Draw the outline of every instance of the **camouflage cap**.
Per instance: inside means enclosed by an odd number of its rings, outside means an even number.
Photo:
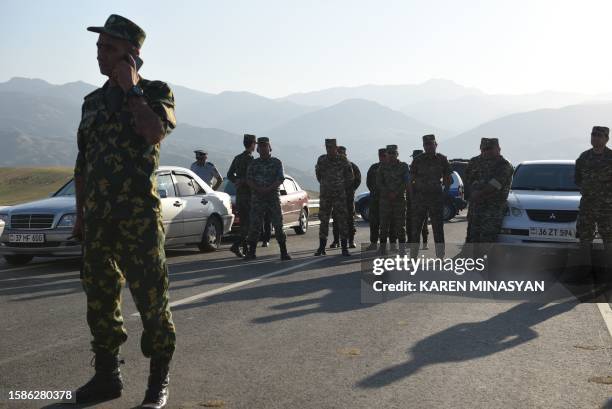
[[[345,151],[347,150],[345,146],[339,146],[336,148],[340,151]]]
[[[486,138],[486,141],[481,145],[482,149],[486,149],[499,148],[499,142],[498,138]]]
[[[247,144],[252,144],[250,143],[256,142],[256,136],[251,134],[244,134],[243,138],[243,142]]]
[[[257,140],[257,144],[269,144],[270,142],[269,138],[267,137],[258,137]]]
[[[387,145],[386,149],[387,153],[397,153],[398,150],[398,146],[396,145]]]
[[[487,145],[489,138],[483,138],[485,137],[481,138],[480,145],[480,149],[482,149]]]
[[[592,130],[592,134],[601,134],[605,136],[605,137],[609,137],[609,129],[608,127],[600,126],[594,126]]]
[[[378,154],[381,155],[381,154],[385,154],[387,153],[387,149],[385,148],[379,148],[378,150]]]
[[[135,46],[140,49],[142,46],[146,37],[146,33],[137,25],[128,19],[119,15],[112,14],[107,19],[103,27],[95,27],[97,26],[88,27],[86,30],[97,33],[103,33],[121,39],[126,40]]]
[[[325,139],[325,145],[328,146],[337,146],[337,142],[336,139],[330,138],[332,139]]]
[[[197,149],[199,150],[194,150],[194,152],[196,155],[203,154],[207,154],[207,152],[203,150]]]
[[[412,157],[414,158],[415,157],[419,155],[424,153],[424,151],[422,150],[413,150],[413,152],[411,156]]]
[[[423,143],[434,142],[435,142],[435,135],[431,134],[427,134],[429,135],[425,135],[422,137]]]

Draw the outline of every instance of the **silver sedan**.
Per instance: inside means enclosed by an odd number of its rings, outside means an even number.
[[[197,245],[201,251],[213,251],[219,246],[222,236],[230,231],[234,218],[231,208],[231,200],[228,194],[215,191],[190,170],[181,167],[163,166],[156,171],[157,187],[162,206],[163,221],[166,231],[166,247],[189,245]],[[76,209],[74,181],[72,180],[49,198],[32,202],[0,209],[0,219],[5,225],[0,237],[0,253],[9,264],[16,265],[28,263],[34,257],[72,257],[81,255],[81,245],[71,238]]]

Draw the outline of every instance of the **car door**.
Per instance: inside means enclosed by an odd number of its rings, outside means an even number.
[[[174,177],[176,181],[177,188],[180,198],[186,202],[183,216],[184,234],[189,241],[196,242],[200,241],[206,223],[208,218],[212,212],[212,205],[206,197],[206,193],[192,177],[186,174],[174,172]]]
[[[298,221],[299,215],[299,196],[295,185],[291,179],[287,178],[283,183],[283,188],[286,193],[286,201],[287,215],[284,221],[285,224],[295,225]]]
[[[180,240],[184,234],[183,225],[183,213],[185,201],[178,197],[174,183],[170,172],[160,173],[156,174],[157,182],[157,190],[160,197],[162,212],[163,222],[166,234],[166,244],[172,244]]]

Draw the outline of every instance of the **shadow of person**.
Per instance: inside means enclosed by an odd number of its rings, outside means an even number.
[[[410,351],[412,356],[411,360],[384,369],[358,382],[357,386],[361,388],[378,388],[386,386],[405,378],[409,377],[426,366],[441,363],[460,362],[488,356],[520,345],[536,338],[538,334],[531,327],[552,317],[570,311],[577,303],[568,303],[545,305],[534,303],[522,303],[485,321],[460,323],[430,336],[418,342]]]

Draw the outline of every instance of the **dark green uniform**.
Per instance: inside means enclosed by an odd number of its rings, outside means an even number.
[[[412,226],[410,235],[411,249],[411,257],[416,257],[418,253],[419,236],[428,215],[431,221],[437,256],[442,257],[444,253],[443,206],[444,195],[441,182],[444,176],[450,176],[451,172],[450,165],[446,156],[439,153],[432,154],[424,153],[414,158],[410,169],[413,182],[413,190],[414,194],[412,202]]]
[[[260,236],[261,228],[266,214],[268,214],[275,231],[275,237],[279,243],[285,243],[286,237],[283,228],[283,220],[280,200],[279,189],[278,188],[270,192],[264,193],[259,193],[253,190],[251,197],[251,205],[250,220],[248,238],[248,242],[257,242]],[[259,186],[268,186],[278,181],[282,182],[285,178],[282,163],[279,159],[272,157],[265,159],[260,157],[252,161],[247,170],[247,180],[252,182]]]
[[[480,180],[482,156],[481,154],[470,159],[465,170],[464,175],[464,185],[469,192],[472,192],[474,189],[473,185]],[[472,225],[473,211],[473,206],[472,201],[468,201],[467,222],[466,237],[465,242],[468,243],[472,242],[471,229]]]
[[[575,182],[580,187],[581,195],[579,214],[577,225],[577,233],[581,242],[592,243],[596,229],[605,243],[612,243],[612,150],[605,147],[603,153],[598,154],[592,149],[583,152],[576,161],[575,174]]]
[[[320,206],[318,216],[320,221],[319,236],[320,240],[326,240],[329,232],[329,220],[334,210],[339,226],[339,232],[341,240],[347,240],[349,235],[348,228],[348,217],[346,203],[346,191],[351,188],[353,181],[353,173],[351,165],[347,158],[341,155],[330,156],[326,154],[320,156],[315,167],[315,173],[320,185]]]
[[[381,164],[377,171],[376,182],[378,190],[380,194],[380,240],[381,244],[385,244],[389,235],[391,225],[393,225],[394,230],[400,243],[406,243],[405,221],[406,215],[406,189],[409,182],[409,168],[407,164],[398,160],[394,160]],[[396,197],[389,197],[393,193]]]
[[[230,181],[236,185],[236,205],[238,214],[240,218],[240,236],[238,240],[245,246],[250,225],[251,192],[250,188],[246,182],[247,178],[247,169],[254,159],[251,151],[246,150],[235,157],[232,162],[228,171],[227,176]]]
[[[164,250],[164,233],[159,196],[156,189],[155,171],[159,160],[159,145],[148,145],[142,136],[135,133],[133,114],[129,112],[123,92],[108,83],[85,97],[78,133],[78,155],[75,167],[75,176],[84,178],[84,230],[82,284],[87,296],[87,320],[93,336],[92,346],[93,352],[117,354],[121,345],[127,338],[120,307],[121,286],[126,279],[142,320],[144,329],[141,341],[142,353],[148,357],[157,357],[169,360],[175,348],[175,331],[168,302],[168,274]],[[165,83],[141,79],[138,85],[143,89],[146,102],[161,118],[167,135],[176,125],[173,93]]]
[[[355,216],[355,207],[354,203],[355,199],[355,193],[361,183],[361,173],[357,165],[352,162],[350,162],[354,177],[352,186],[346,191],[346,201],[348,224],[348,233],[350,242],[353,242],[356,231],[354,216]],[[339,223],[335,221],[337,217],[334,210],[333,215],[334,220],[333,227],[334,242],[338,242],[339,238]]]

